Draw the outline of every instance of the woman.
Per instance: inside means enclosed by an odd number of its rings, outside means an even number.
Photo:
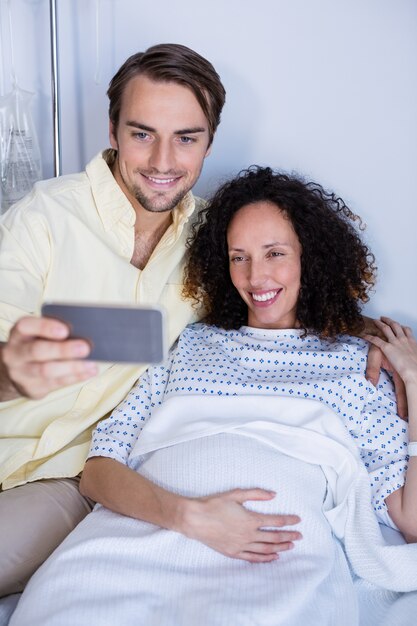
[[[342,333],[358,332],[362,326],[360,307],[374,281],[374,260],[353,226],[357,219],[342,201],[319,186],[261,168],[252,168],[221,188],[208,207],[191,247],[186,276],[185,295],[206,306],[206,322],[185,329],[166,364],[148,370],[125,400],[96,430],[82,482],[83,492],[102,504],[82,523],[32,579],[10,624],[109,624],[219,625],[228,624],[336,624],[351,626],[358,623],[358,606],[348,562],[357,574],[379,586],[401,591],[417,588],[417,546],[384,546],[369,500],[381,522],[398,528],[412,541],[417,535],[415,508],[417,469],[412,455],[407,469],[408,425],[396,416],[391,380],[385,376],[376,390],[364,377],[367,342]],[[417,440],[416,413],[417,348],[409,330],[389,321],[379,324],[389,341],[379,345],[397,366],[407,385],[410,407],[409,432],[412,441]]]

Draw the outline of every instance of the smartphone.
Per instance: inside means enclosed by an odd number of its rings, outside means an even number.
[[[165,336],[165,315],[163,309],[158,307],[149,308],[134,306],[108,306],[72,303],[49,302],[42,305],[42,316],[57,319],[69,325],[71,338],[81,338],[87,340],[91,346],[91,352],[87,358],[91,360],[118,363],[142,363],[156,364],[162,362],[167,356],[167,348]]]

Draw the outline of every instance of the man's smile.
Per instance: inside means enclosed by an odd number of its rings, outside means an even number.
[[[141,176],[145,179],[147,186],[153,189],[164,190],[172,189],[183,177],[183,174],[167,177],[163,177],[153,176],[140,172]]]

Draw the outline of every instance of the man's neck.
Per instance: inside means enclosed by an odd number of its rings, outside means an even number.
[[[172,212],[160,214],[160,218],[163,214],[164,220],[160,220],[156,224],[154,219],[152,223],[142,224],[147,221],[140,219],[137,213],[135,228],[135,238],[133,254],[130,263],[139,269],[143,269],[146,265],[154,250],[172,222]],[[149,214],[154,217],[158,216],[154,214]]]
[[[119,170],[116,151],[107,151],[105,157],[106,161],[110,168],[116,181],[134,209],[136,215],[135,228],[135,236],[134,249],[130,263],[139,269],[143,269],[146,265],[154,250],[164,234],[172,222],[172,211],[165,211],[160,213],[145,210],[137,199],[133,197],[127,190]]]

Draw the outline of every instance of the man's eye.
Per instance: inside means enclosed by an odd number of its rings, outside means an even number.
[[[180,138],[180,142],[183,144],[190,144],[195,142],[195,138],[190,137],[186,136],[181,136]]]
[[[148,133],[147,133],[143,131],[139,131],[139,132],[134,133],[134,137],[135,137],[138,139],[143,141],[144,140],[148,139],[149,137]]]

